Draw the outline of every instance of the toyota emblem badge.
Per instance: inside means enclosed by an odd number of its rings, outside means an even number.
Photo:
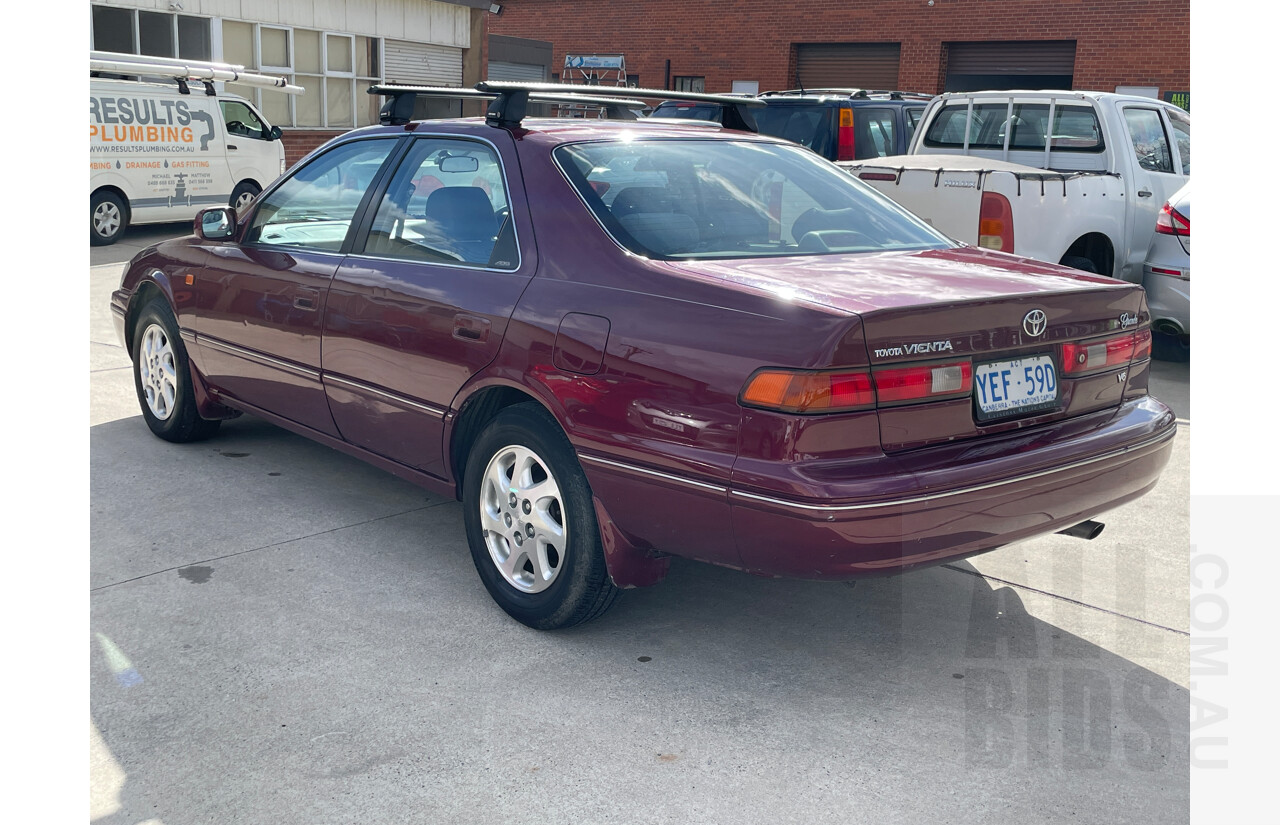
[[[1044,333],[1047,325],[1047,317],[1045,311],[1036,309],[1029,312],[1024,316],[1023,323],[1023,327],[1028,336],[1033,337],[1039,337]]]

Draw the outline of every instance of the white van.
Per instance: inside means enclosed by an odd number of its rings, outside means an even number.
[[[208,95],[211,84],[171,81],[167,83],[91,78],[90,110],[91,196],[91,245],[113,244],[129,225],[192,219],[200,209],[216,205],[244,206],[285,170],[285,156],[278,127],[271,126],[247,99],[227,94]]]

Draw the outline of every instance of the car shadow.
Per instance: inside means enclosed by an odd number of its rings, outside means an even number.
[[[611,611],[591,624],[553,633],[537,633],[510,620],[483,592],[466,548],[460,507],[323,446],[248,417],[227,424],[219,437],[201,444],[173,445],[154,439],[137,416],[91,427],[91,709],[94,723],[124,775],[117,810],[94,823],[344,820],[374,809],[390,820],[408,820],[424,809],[453,822],[483,802],[486,821],[527,817],[548,799],[534,790],[493,794],[494,776],[519,769],[522,785],[544,770],[563,787],[607,788],[607,796],[565,793],[555,805],[569,821],[595,821],[614,808],[637,813],[630,821],[697,820],[688,783],[737,821],[849,821],[852,814],[896,821],[1180,821],[1188,812],[1188,692],[1162,675],[1029,611],[1029,592],[990,581],[965,562],[856,584],[767,579],[677,559],[663,585],[623,593]],[[1120,633],[1148,633],[1153,661],[1186,646],[1186,637],[1100,613]]]

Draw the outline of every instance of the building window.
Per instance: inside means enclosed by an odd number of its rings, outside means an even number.
[[[640,86],[639,74],[628,74],[626,77],[626,85],[631,88],[639,88]]]
[[[92,48],[101,51],[209,61],[212,55],[210,18],[95,5],[92,9]]]
[[[699,76],[674,76],[674,90],[701,93],[705,92],[705,77]]]
[[[368,86],[380,81],[380,44],[378,38],[234,21],[223,21],[223,51],[226,62],[242,64],[267,74],[283,76],[305,90],[301,95],[290,95],[267,89],[236,89],[243,95],[255,99],[271,124],[307,128],[349,129],[377,123],[381,100],[367,94]]]

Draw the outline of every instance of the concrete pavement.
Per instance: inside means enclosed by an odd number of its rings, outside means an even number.
[[[1187,820],[1187,581],[1190,424],[1181,425],[1172,462],[1152,494],[1102,517],[1109,528],[1093,543],[1055,535],[906,576],[847,585],[764,579],[677,559],[663,585],[627,592],[603,619],[568,632],[536,633],[510,620],[485,594],[467,553],[459,505],[248,416],[229,423],[212,441],[179,447],[152,438],[139,414],[127,358],[116,342],[106,301],[127,256],[119,246],[94,251],[90,288],[91,450],[91,818],[94,823],[555,822],[958,822],[1175,822]],[[1187,365],[1158,365],[1155,391],[1187,419]],[[148,241],[174,233],[171,228],[146,232]]]

